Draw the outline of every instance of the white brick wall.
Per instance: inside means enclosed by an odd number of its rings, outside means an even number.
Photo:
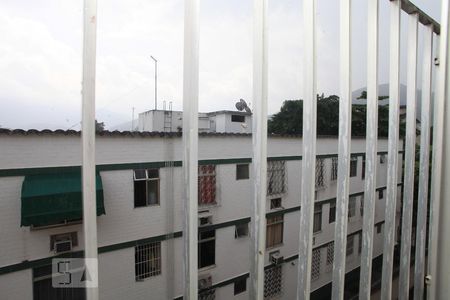
[[[160,169],[161,182],[160,186],[161,204],[157,206],[134,208],[133,195],[133,170],[101,171],[103,185],[106,214],[97,218],[99,247],[165,234],[171,230],[182,231],[182,168],[175,167],[174,172],[174,187],[168,187],[166,183],[168,169]],[[174,276],[168,276],[166,249],[167,243],[162,241],[163,263],[162,274],[139,283],[134,281],[134,247],[100,254],[100,294],[102,299],[144,299],[151,295],[152,299],[166,299],[170,296],[178,296],[182,294],[183,271],[183,240],[179,238],[174,240]],[[0,177],[0,267],[36,259],[53,256],[49,248],[51,234],[77,231],[79,244],[74,250],[83,250],[82,225],[77,225],[30,231],[29,227],[20,227],[20,194],[23,177]],[[0,166],[5,169],[16,168],[71,166],[80,164],[80,138],[73,136],[14,136],[0,136]],[[164,161],[168,159],[181,160],[181,138],[97,137],[97,164],[111,164]],[[218,206],[208,208],[215,224],[251,216],[250,204],[253,196],[252,169],[250,165],[250,179],[236,181],[236,164],[225,164],[216,166]],[[199,273],[212,275],[214,284],[246,273],[249,269],[249,256],[250,238],[234,239],[234,225],[216,230],[216,267]],[[223,137],[200,137],[199,159],[251,158],[251,137]],[[0,276],[0,293],[16,299],[30,299],[32,286],[31,269]],[[283,246],[274,248],[285,258],[298,254],[299,211],[284,214],[284,235]],[[300,206],[301,161],[291,160],[286,163],[288,186],[287,193],[283,196],[282,204],[285,209]],[[292,138],[269,138],[268,156],[290,156],[301,155],[301,140]],[[284,299],[293,299],[296,289],[297,261],[283,265],[285,282]],[[322,206],[322,231],[315,235],[316,246],[331,241],[334,235],[334,224],[328,224],[329,203]],[[326,189],[319,191],[317,199],[322,200],[335,197],[336,183],[330,181],[330,159],[326,159]],[[317,145],[319,155],[337,153],[337,139],[319,138]],[[331,272],[325,272],[326,247],[322,251],[322,266],[320,278],[312,284],[312,291],[331,281]],[[362,158],[358,157],[358,175],[352,178],[350,184],[351,193],[363,192],[364,186],[361,177]],[[166,221],[168,188],[173,188],[174,206],[174,224],[169,227]],[[233,283],[216,291],[216,299],[229,299],[233,297]],[[355,217],[349,224],[349,233],[361,229],[358,197]],[[348,264],[348,271],[359,266],[358,240],[356,235],[353,258]],[[378,186],[385,186],[387,162],[382,165],[378,164]],[[385,199],[376,201],[376,223],[383,220]],[[352,152],[365,152],[365,140],[357,139],[352,142]],[[374,257],[382,252],[382,235],[377,235],[375,230]],[[379,151],[387,151],[387,140],[379,140]],[[249,295],[245,291],[235,299],[246,299]],[[270,259],[267,253],[266,259],[267,265]]]

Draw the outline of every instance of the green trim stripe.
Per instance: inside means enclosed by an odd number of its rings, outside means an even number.
[[[60,166],[58,167],[42,167],[26,168],[4,169],[0,169],[0,177],[7,177],[31,175],[44,174],[75,172],[81,172],[81,166]],[[159,161],[155,162],[125,163],[96,165],[97,172],[108,171],[138,169],[149,168],[165,168],[168,162],[164,161]],[[251,163],[252,158],[232,158],[228,159],[213,159],[199,160],[199,165],[206,165],[210,164],[219,165],[228,164]],[[302,156],[276,156],[274,157],[268,157],[268,161],[278,161],[283,160],[287,161],[298,160],[302,160]],[[337,154],[321,154],[316,156],[319,158],[326,158],[337,157]],[[180,161],[172,161],[174,167],[182,167],[182,162]],[[351,156],[356,157],[360,156],[364,157],[365,153],[352,153]],[[384,155],[388,153],[384,151],[382,152],[378,152],[379,155]],[[399,153],[403,153],[403,151],[399,151]]]

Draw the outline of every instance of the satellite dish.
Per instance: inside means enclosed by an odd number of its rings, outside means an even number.
[[[239,101],[235,104],[235,108],[236,107],[238,111],[243,111],[244,109],[247,113],[251,113],[251,110],[244,99],[240,99],[240,101]]]

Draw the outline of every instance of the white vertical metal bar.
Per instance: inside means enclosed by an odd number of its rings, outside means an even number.
[[[450,13],[450,6],[448,0],[443,0],[442,2],[440,54],[439,55],[440,62],[439,69],[439,91],[438,98],[439,106],[444,108],[442,118],[438,121],[443,121],[443,129],[442,134],[439,138],[445,137],[443,140],[442,161],[437,162],[443,165],[441,181],[440,191],[441,195],[437,198],[440,202],[440,206],[438,211],[440,215],[439,219],[438,238],[438,252],[436,268],[436,273],[431,275],[436,281],[436,299],[447,299],[450,294],[450,286],[448,278],[450,271],[450,260],[448,255],[450,251],[450,241],[449,237],[450,223],[450,151],[450,139],[448,138],[450,134],[450,50],[449,52],[450,44],[450,21],[449,17]]]
[[[427,288],[427,299],[434,299],[436,295],[436,286],[437,254],[439,219],[440,195],[442,152],[442,142],[444,104],[441,100],[441,91],[440,87],[441,69],[438,63],[435,64],[436,72],[435,95],[432,100],[433,102],[433,111],[432,116],[433,120],[432,141],[432,150],[431,154],[432,158],[431,168],[430,201],[429,224],[430,224],[428,237],[427,268],[427,276],[429,280],[429,288]],[[436,40],[436,55],[437,61],[439,61],[439,57],[443,50],[440,46],[441,35]]]
[[[426,231],[427,225],[426,220],[427,216],[428,196],[429,168],[430,134],[430,112],[432,89],[431,91],[432,81],[432,60],[433,38],[433,25],[426,25],[424,32],[423,67],[422,78],[421,121],[420,132],[421,130],[420,153],[419,188],[418,195],[417,220],[416,246],[415,261],[414,298],[415,300],[423,300],[424,290],[425,262],[425,255]]]
[[[391,300],[392,290],[393,256],[395,239],[395,234],[396,228],[395,224],[397,200],[398,163],[399,121],[400,87],[400,29],[401,7],[400,0],[390,1],[390,53],[389,112],[388,158],[387,185],[385,216],[384,243],[382,273],[382,278],[381,299]]]
[[[184,255],[185,280],[184,281],[184,299],[193,300],[198,299],[198,267],[197,263],[198,245],[198,150],[198,100],[199,78],[199,0],[185,0],[184,41],[183,94],[183,157],[184,191],[184,228],[183,237],[185,250]]]
[[[251,264],[251,270],[250,274],[251,278],[250,299],[263,299],[264,295],[264,270],[266,225],[267,157],[267,110],[268,88],[268,57],[267,16],[268,0],[254,0],[253,55],[253,101],[254,105],[253,126],[254,131],[252,136],[253,148],[253,155],[254,191],[254,197],[252,202],[253,218],[252,226]]]
[[[351,0],[340,0],[340,92],[341,96],[339,102],[339,125],[338,166],[336,212],[334,256],[332,291],[332,300],[338,300],[343,299],[345,279],[346,251],[348,216],[349,183],[351,144],[351,123],[352,101],[351,78]]]
[[[316,138],[316,125],[317,103],[316,79],[317,75],[316,66],[316,0],[303,0],[304,38],[304,71],[303,78],[304,82],[303,93],[303,153],[302,168],[300,224],[299,235],[299,256],[298,275],[297,300],[309,299],[310,295],[311,267],[313,224],[315,181]]]
[[[405,146],[405,172],[403,200],[402,221],[401,247],[400,254],[399,298],[400,300],[409,298],[410,278],[410,268],[412,221],[412,217],[414,190],[415,154],[416,132],[416,104],[417,82],[417,47],[418,25],[418,13],[408,15],[408,35],[407,76],[407,102],[406,123]]]
[[[98,299],[98,264],[97,260],[98,256],[97,239],[96,192],[96,175],[95,152],[95,85],[96,63],[96,36],[97,14],[97,0],[84,0],[84,13],[83,17],[84,21],[83,38],[83,67],[82,90],[82,184],[83,206],[83,225],[85,252],[85,258],[91,260],[85,261],[85,265],[88,269],[93,287],[86,288],[86,296],[88,300],[94,300]]]
[[[362,244],[359,299],[370,299],[371,283],[372,253],[374,220],[376,179],[377,152],[378,98],[378,25],[379,5],[378,0],[369,0],[368,5],[368,25],[367,80],[367,100],[366,145],[366,171],[365,182],[364,205],[364,213],[362,235],[363,240]]]

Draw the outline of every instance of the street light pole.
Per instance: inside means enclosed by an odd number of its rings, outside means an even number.
[[[155,65],[155,94],[154,98],[155,104],[155,108],[153,109],[157,110],[157,60],[152,56],[150,56],[153,61],[154,61]]]

